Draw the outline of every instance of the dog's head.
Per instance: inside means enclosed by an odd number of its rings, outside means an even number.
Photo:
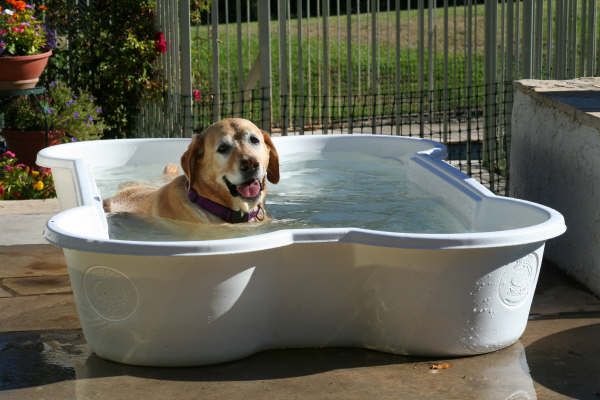
[[[236,118],[230,118],[216,122],[201,133],[194,136],[188,148],[181,158],[181,164],[190,186],[199,194],[232,209],[247,212],[264,201],[266,185],[266,180],[276,184],[279,180],[279,164],[278,155],[269,135],[261,130],[248,120]]]

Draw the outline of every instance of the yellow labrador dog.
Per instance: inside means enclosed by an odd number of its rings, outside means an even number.
[[[279,182],[279,163],[278,154],[268,134],[261,130],[248,120],[236,118],[230,118],[216,122],[201,133],[194,135],[189,146],[181,158],[181,163],[184,173],[159,189],[140,186],[131,186],[122,190],[113,197],[105,201],[104,205],[106,212],[126,212],[144,214],[188,222],[213,223],[233,223],[261,221],[266,217],[264,205],[266,193],[266,180],[272,183]]]

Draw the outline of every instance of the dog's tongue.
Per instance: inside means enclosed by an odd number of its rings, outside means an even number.
[[[259,195],[261,189],[258,180],[254,180],[253,182],[246,184],[236,186],[237,191],[241,194],[240,195],[246,198],[253,198]]]

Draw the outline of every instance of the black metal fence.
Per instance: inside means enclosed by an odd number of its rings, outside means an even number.
[[[560,79],[596,74],[600,67],[597,61],[598,30],[597,17],[600,5],[586,0],[573,0],[568,8],[561,2],[527,2],[516,0],[480,2],[416,2],[381,2],[320,2],[319,8],[309,1],[271,1],[218,3],[219,7],[208,8],[194,18],[194,5],[186,0],[157,0],[154,4],[154,29],[164,32],[168,49],[152,66],[161,65],[162,72],[160,84],[161,94],[140,104],[136,101],[112,101],[121,90],[98,90],[98,97],[109,94],[107,103],[117,105],[115,114],[130,131],[117,134],[138,137],[183,136],[202,129],[219,118],[233,116],[247,118],[277,134],[386,134],[422,137],[444,142],[449,150],[449,162],[477,179],[497,194],[505,194],[509,177],[510,115],[512,104],[512,80],[521,78]],[[104,9],[98,0],[80,2],[68,0],[69,18],[64,22],[71,49],[67,65],[79,65],[71,55],[90,52],[103,57],[86,35],[88,25],[104,26],[103,21],[86,16],[93,8]],[[98,79],[69,67],[69,72],[78,83]],[[128,87],[131,79],[111,79]]]
[[[356,96],[330,96],[326,98],[299,96],[280,98],[271,103],[282,104],[270,110],[263,109],[264,99],[259,90],[233,93],[229,96],[220,96],[221,101],[215,105],[215,96],[205,95],[194,101],[194,131],[199,132],[216,120],[215,109],[219,112],[218,117],[243,117],[258,123],[270,114],[271,133],[275,135],[316,134],[368,134],[397,135],[426,138],[444,143],[448,149],[448,161],[462,171],[472,176],[498,194],[507,194],[510,135],[510,113],[512,105],[512,84],[508,82],[503,84],[445,89],[421,92],[405,92],[399,97],[393,94],[381,93]],[[485,106],[492,113],[484,113]]]

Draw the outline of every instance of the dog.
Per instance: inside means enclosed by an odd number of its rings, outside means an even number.
[[[176,177],[170,182],[158,189],[139,185],[135,185],[124,188],[113,197],[104,201],[105,212],[125,212],[147,215],[180,221],[198,223],[235,223],[264,221],[267,217],[265,208],[266,180],[274,184],[279,183],[279,155],[268,133],[260,129],[250,121],[239,118],[228,118],[217,122],[205,129],[202,133],[194,135],[190,144],[181,157],[181,164],[184,174]],[[171,174],[178,169],[174,164],[165,168],[166,173]]]

